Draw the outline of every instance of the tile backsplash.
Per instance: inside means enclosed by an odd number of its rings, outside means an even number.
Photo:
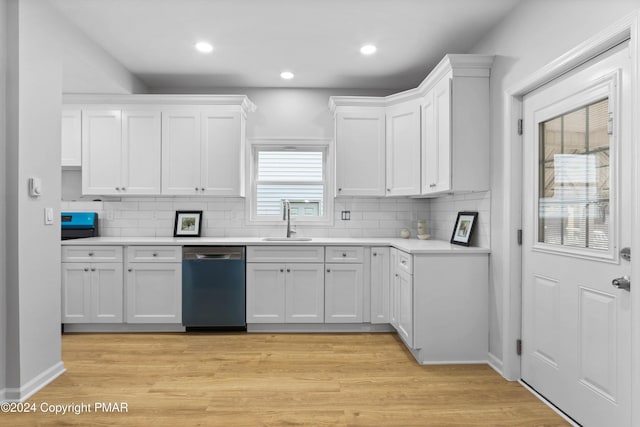
[[[291,220],[299,236],[316,237],[399,237],[403,228],[410,229],[412,239],[417,235],[417,220],[427,220],[427,232],[435,239],[449,241],[458,211],[470,210],[479,212],[478,227],[475,231],[474,246],[490,247],[489,232],[490,192],[468,194],[448,195],[433,199],[389,198],[336,198],[334,206],[334,226],[310,226],[296,225],[295,219]],[[164,197],[148,198],[125,198],[119,201],[62,201],[61,211],[97,211],[100,219],[100,232],[101,236],[124,237],[162,237],[173,236],[175,210],[203,210],[202,236],[211,237],[282,237],[285,232],[285,222],[281,226],[247,225],[245,218],[245,199],[236,197],[213,197],[205,198]],[[350,211],[350,220],[341,220],[341,211]]]

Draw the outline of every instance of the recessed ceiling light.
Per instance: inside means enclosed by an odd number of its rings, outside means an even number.
[[[292,72],[288,71],[283,71],[280,75],[281,78],[287,80],[293,79],[294,75]]]
[[[361,47],[360,52],[364,55],[370,55],[374,54],[377,50],[376,46],[371,44],[368,44]]]
[[[213,47],[210,43],[204,42],[197,42],[195,46],[196,50],[197,50],[202,53],[208,53],[212,52],[213,48]]]

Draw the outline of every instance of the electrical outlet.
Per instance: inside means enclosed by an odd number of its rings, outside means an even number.
[[[341,220],[345,221],[349,221],[350,219],[350,211],[346,210],[345,211],[341,211]]]

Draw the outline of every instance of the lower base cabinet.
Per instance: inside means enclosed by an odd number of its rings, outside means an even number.
[[[129,263],[127,268],[125,285],[126,303],[126,322],[131,323],[182,323],[182,303],[181,299],[182,269],[181,263]]]
[[[323,264],[315,263],[294,263],[290,264],[278,263],[247,263],[246,271],[247,301],[247,323],[324,323],[324,277]]]
[[[324,265],[326,269],[325,276],[325,323],[362,323],[363,319],[363,268],[362,264],[348,264],[332,263]]]

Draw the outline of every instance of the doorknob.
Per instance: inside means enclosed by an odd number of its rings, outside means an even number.
[[[623,277],[615,279],[612,281],[612,285],[617,288],[620,289],[627,290],[625,291],[630,291],[630,287],[631,283],[629,276],[623,276]]]

